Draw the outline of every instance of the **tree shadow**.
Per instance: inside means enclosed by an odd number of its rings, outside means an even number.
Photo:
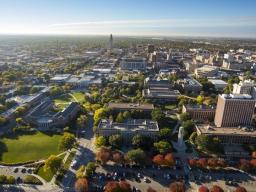
[[[0,142],[0,161],[2,161],[2,157],[5,152],[8,152],[8,149],[5,143],[1,141]]]

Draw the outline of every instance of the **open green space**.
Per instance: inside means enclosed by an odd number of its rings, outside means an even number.
[[[177,108],[177,105],[175,104],[167,104],[169,105],[165,105],[164,108],[168,110],[172,110]]]
[[[64,94],[59,96],[54,99],[54,103],[60,108],[60,110],[64,109],[70,102],[78,102],[82,104],[85,100],[84,93],[80,92],[73,92],[75,93],[68,94]],[[73,94],[73,98],[72,96]]]
[[[81,92],[75,92],[71,94],[76,98],[76,100],[80,103],[86,102],[85,101],[85,94]]]
[[[7,163],[15,163],[31,161],[37,160],[44,159],[53,154],[57,154],[60,153],[58,146],[61,135],[53,134],[49,134],[41,132],[35,132],[37,133],[25,134],[10,134],[1,138],[0,141],[0,162]]]

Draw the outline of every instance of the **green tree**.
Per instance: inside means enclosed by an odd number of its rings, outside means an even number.
[[[197,132],[193,132],[190,136],[189,139],[190,143],[194,144],[197,136]]]
[[[196,99],[197,103],[200,105],[202,105],[204,101],[204,96],[200,95],[198,95]]]
[[[82,164],[76,172],[76,176],[77,180],[79,178],[84,178],[85,176],[85,166],[83,165]]]
[[[190,119],[191,119],[190,114],[187,112],[180,114],[180,120],[182,121],[186,121]]]
[[[170,152],[172,151],[172,147],[170,143],[166,141],[158,141],[160,142],[156,142],[155,141],[154,146],[159,153],[163,154],[169,152]]]
[[[188,138],[193,131],[194,129],[194,124],[192,120],[188,120],[184,122],[183,122],[181,126],[184,128],[184,137],[187,138]]]
[[[120,123],[124,122],[125,119],[124,118],[122,112],[118,113],[118,114],[116,118],[116,122]]]
[[[107,144],[107,140],[106,137],[102,136],[98,136],[97,138],[96,136],[95,144],[97,148],[104,146],[108,145]]]
[[[147,157],[145,153],[142,149],[136,149],[128,151],[125,157],[127,160],[133,163],[139,164],[141,165],[145,165],[146,160],[147,162]]]
[[[117,134],[115,135],[111,135],[109,138],[109,143],[112,147],[116,148],[120,148],[122,143],[122,139],[121,135]]]
[[[86,115],[81,115],[78,119],[77,117],[77,122],[76,120],[77,125],[80,129],[84,129],[86,125],[88,119]]]
[[[59,145],[59,149],[62,150],[67,150],[71,149],[74,145],[76,141],[75,136],[73,134],[66,132],[65,131],[60,141]]]
[[[1,126],[5,124],[7,122],[6,118],[5,118],[1,116],[0,117],[0,124]]]
[[[96,167],[95,163],[94,162],[90,162],[86,165],[85,169],[86,177],[90,177],[95,173]]]
[[[59,168],[60,168],[62,163],[62,159],[61,158],[54,155],[52,155],[47,159],[45,161],[44,169],[45,171],[49,170],[53,173],[56,173]]]
[[[7,179],[7,183],[10,184],[15,184],[16,180],[13,176],[9,176]]]
[[[131,118],[131,113],[128,111],[124,111],[123,113],[123,117],[125,120]]]
[[[159,135],[161,139],[168,140],[171,138],[172,134],[172,130],[169,128],[164,128],[160,130]]]
[[[134,148],[140,148],[145,150],[149,150],[152,146],[153,141],[152,140],[150,137],[148,137],[137,134],[138,135],[135,135],[132,139],[132,144]]]
[[[165,118],[165,116],[163,112],[159,109],[154,109],[153,111],[152,109],[151,115],[153,120],[159,122],[163,122],[163,121]]]

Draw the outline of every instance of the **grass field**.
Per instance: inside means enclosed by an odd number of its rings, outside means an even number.
[[[6,163],[16,163],[30,161],[35,160],[44,159],[51,155],[52,154],[56,154],[60,153],[60,152],[58,148],[58,144],[61,137],[61,135],[48,135],[44,133],[40,132],[36,132],[36,133],[28,135],[21,135],[13,134],[7,137],[7,136],[0,139],[0,161]]]
[[[85,94],[81,92],[76,92],[72,93],[72,94],[76,99],[79,103],[83,103],[85,100]]]
[[[70,94],[74,95],[73,96],[73,97],[69,94],[64,94],[54,99],[54,103],[61,109],[63,109],[71,102],[78,102],[82,104],[85,100],[84,95],[84,93],[80,92],[75,92]]]

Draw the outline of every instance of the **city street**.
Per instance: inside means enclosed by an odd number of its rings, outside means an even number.
[[[73,168],[71,166],[69,169],[64,178],[62,182],[64,190],[68,192],[68,191],[73,192],[74,190],[74,186],[76,178],[75,173],[78,168],[82,165],[86,165],[89,162],[94,160],[95,158],[94,152],[93,137],[93,114],[89,114],[88,116],[88,120],[87,125],[84,133],[82,129],[79,133],[79,137],[78,141],[79,145],[78,150],[76,154],[77,158],[77,162]]]

